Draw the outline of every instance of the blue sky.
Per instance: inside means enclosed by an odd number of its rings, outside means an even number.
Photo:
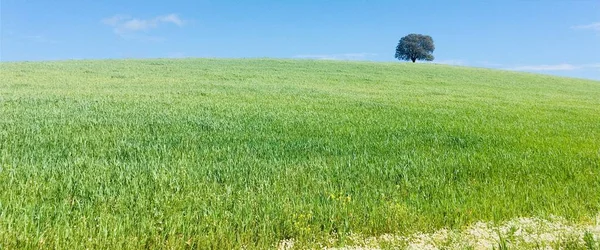
[[[307,0],[299,1],[267,0],[245,1],[216,0],[128,1],[105,0],[101,1],[85,0],[1,0],[0,5],[0,61],[11,61],[120,58],[210,57],[244,58],[259,57],[386,61],[394,61],[394,51],[399,38],[410,33],[420,33],[433,36],[436,46],[435,55],[437,63],[526,71],[594,79],[600,80],[600,0],[472,0],[438,0],[409,1],[391,0]]]

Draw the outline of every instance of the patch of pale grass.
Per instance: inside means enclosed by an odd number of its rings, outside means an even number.
[[[595,222],[588,224],[580,224],[570,223],[562,217],[553,216],[549,219],[533,218],[518,218],[499,224],[488,222],[477,222],[461,230],[441,229],[431,233],[417,233],[406,236],[387,234],[376,237],[365,237],[361,235],[354,234],[349,237],[354,244],[340,248],[325,248],[329,249],[365,249],[400,248],[425,250],[444,249],[494,249],[503,246],[519,249],[563,249],[566,243],[578,247],[585,248],[587,243],[584,238],[586,234],[591,235],[593,244],[599,245],[600,235],[600,214],[597,214]],[[279,249],[291,249],[294,245],[288,242],[294,242],[289,240],[281,242]]]

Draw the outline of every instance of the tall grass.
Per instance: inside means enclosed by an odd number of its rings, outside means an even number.
[[[296,246],[313,247],[327,243],[332,234],[342,239],[351,232],[367,235],[398,234],[461,227],[478,220],[503,221],[519,216],[562,216],[574,221],[587,221],[600,211],[600,82],[480,69],[436,65],[288,60],[227,60],[189,59],[181,60],[128,60],[0,63],[0,248],[103,248],[116,249],[147,248],[271,248],[281,240],[294,238]]]

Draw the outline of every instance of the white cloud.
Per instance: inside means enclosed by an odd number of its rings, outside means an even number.
[[[117,31],[121,33],[122,32],[145,30],[146,30],[150,28],[154,28],[158,25],[157,24],[156,22],[151,22],[146,20],[132,19],[121,24]]]
[[[167,55],[167,58],[185,58],[187,57],[185,53],[181,52],[172,52]]]
[[[147,31],[156,28],[162,24],[172,24],[176,25],[180,27],[184,25],[185,21],[180,18],[177,14],[169,14],[167,15],[159,16],[149,19],[143,19],[133,18],[129,16],[125,15],[117,15],[107,18],[103,19],[102,22],[107,25],[113,27],[114,32],[119,35],[134,33],[140,31]]]
[[[28,41],[40,43],[44,43],[53,44],[60,43],[56,40],[54,40],[47,37],[43,35],[29,35],[25,36],[22,36],[22,38]]]
[[[597,64],[591,64],[583,65],[587,68],[593,68],[600,69],[600,63],[595,63]]]
[[[103,19],[102,22],[107,25],[112,26],[116,26],[121,22],[130,18],[129,16],[123,15],[115,15],[115,16]]]
[[[524,71],[569,71],[587,69],[600,69],[600,63],[586,64],[571,64],[563,63],[565,64],[545,65],[531,65],[521,66],[510,68],[507,69],[509,70]]]
[[[581,29],[592,30],[600,32],[600,22],[596,22],[591,24],[583,25],[574,26],[571,28],[576,29]]]
[[[184,25],[184,21],[176,14],[169,14],[169,15],[157,17],[157,21],[161,22],[170,23],[176,24],[178,26],[182,26]]]
[[[125,40],[133,40],[145,42],[164,42],[166,39],[164,37],[145,35],[147,34],[130,33],[127,33],[123,34],[119,34],[120,37]]]
[[[347,53],[343,54],[317,54],[297,55],[293,57],[298,58],[309,59],[326,60],[365,60],[369,57],[375,56],[378,54],[370,53]]]
[[[510,68],[511,70],[524,71],[566,71],[578,69],[581,67],[579,66],[578,66],[570,64],[557,64],[553,65],[531,65],[521,66]]]
[[[500,67],[504,65],[502,64],[493,62],[484,60],[485,61],[479,61],[478,60],[477,65],[479,65],[483,67]]]
[[[438,64],[455,65],[461,65],[459,66],[467,65],[467,63],[465,60],[455,59],[450,59],[446,60],[435,60],[430,63]]]

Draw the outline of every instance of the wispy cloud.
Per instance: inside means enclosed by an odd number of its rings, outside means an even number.
[[[576,29],[593,30],[599,32],[600,32],[600,22],[596,22],[594,23],[583,25],[573,26],[572,29]]]
[[[159,27],[164,24],[172,24],[181,27],[185,25],[185,21],[176,14],[169,14],[147,19],[143,19],[135,18],[125,15],[117,15],[103,19],[102,22],[106,25],[113,27],[113,30],[115,34],[126,37],[138,32],[144,31],[148,31]]]
[[[187,57],[185,53],[181,52],[172,52],[167,54],[167,58],[185,58]]]
[[[594,64],[587,64],[586,66],[587,68],[591,68],[600,69],[600,63],[596,63]]]
[[[523,71],[569,71],[585,69],[600,69],[600,63],[592,64],[572,64],[562,63],[564,64],[544,65],[528,65],[515,67],[511,68],[507,68],[508,70]]]
[[[162,16],[158,17],[157,20],[158,21],[160,22],[171,23],[175,24],[179,26],[182,26],[186,23],[176,14],[168,14],[170,15]]]
[[[500,67],[504,65],[499,63],[498,63],[485,60],[483,61],[477,61],[476,64],[477,66],[488,67]]]
[[[28,41],[40,43],[44,43],[55,44],[59,42],[56,40],[51,39],[43,35],[29,35],[25,36],[22,36],[22,38]]]
[[[378,54],[370,53],[347,53],[343,54],[315,54],[297,55],[293,57],[298,58],[307,59],[328,60],[366,60],[370,57],[376,56]]]
[[[51,44],[55,44],[62,43],[59,41],[54,39],[47,36],[43,34],[31,34],[33,33],[25,34],[18,34],[11,30],[5,30],[0,37],[1,42],[2,41],[16,41],[20,42],[37,43]]]
[[[458,65],[463,66],[468,64],[466,60],[456,59],[449,59],[445,60],[435,60],[430,63],[439,64],[454,65]]]
[[[566,71],[578,69],[578,67],[574,65],[570,64],[557,64],[555,65],[531,65],[521,66],[510,68],[511,70],[524,71]]]

